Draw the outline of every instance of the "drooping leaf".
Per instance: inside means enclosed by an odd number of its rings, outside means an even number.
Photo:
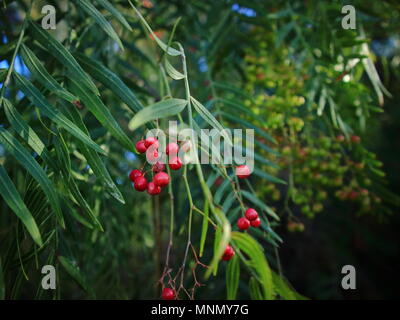
[[[180,80],[184,78],[185,77],[184,74],[183,74],[177,70],[175,68],[168,60],[169,59],[164,59],[164,62],[165,68],[168,74],[172,79],[176,80]]]
[[[98,3],[108,11],[123,25],[130,31],[132,31],[132,29],[131,27],[123,15],[107,0],[96,0],[97,4]]]
[[[51,165],[52,163],[50,156],[44,144],[39,137],[35,132],[25,121],[10,101],[4,98],[3,103],[5,114],[9,122],[12,127],[28,144],[47,164]]]
[[[71,102],[78,100],[78,98],[71,94],[56,81],[48,72],[36,56],[29,48],[22,44],[21,47],[21,54],[24,61],[27,66],[37,81],[38,81],[49,90],[61,98]]]
[[[79,7],[96,21],[96,22],[100,27],[105,32],[119,45],[121,49],[125,49],[124,48],[121,41],[119,37],[115,31],[112,26],[96,8],[87,0],[73,0]]]
[[[147,30],[152,36],[153,38],[162,50],[168,54],[172,56],[177,56],[181,55],[181,52],[171,47],[170,47],[158,38],[158,37],[153,31],[147,22],[143,17],[141,14],[131,2],[132,1],[128,0],[133,9],[140,19],[142,24],[144,25]]]
[[[224,138],[225,139],[225,143],[227,143],[232,146],[232,141],[230,135],[227,134],[225,129],[224,128],[212,114],[198,101],[195,98],[191,97],[191,103],[192,101],[194,107],[201,117],[214,128],[218,130],[218,131]]]
[[[124,132],[109,110],[104,104],[101,99],[97,96],[93,94],[84,87],[79,85],[78,83],[71,79],[70,88],[73,93],[80,97],[81,101],[105,128],[109,131],[111,135],[115,137],[119,143],[127,149],[133,151],[135,150],[133,143]]]
[[[86,291],[88,291],[88,287],[87,282],[85,278],[76,263],[64,256],[59,256],[58,259],[61,264],[64,268],[67,273]]]
[[[42,45],[46,48],[48,53],[52,55],[56,59],[63,65],[69,69],[69,73],[71,77],[73,77],[78,81],[82,82],[93,92],[98,95],[99,95],[98,89],[92,81],[84,71],[65,47],[48,33],[45,31],[34,22],[29,19],[29,30],[33,32],[35,39],[39,41],[41,45]]]
[[[143,106],[128,86],[113,72],[102,64],[95,60],[81,54],[77,53],[75,56],[82,65],[85,70],[94,78],[112,91],[135,113],[143,109]]]
[[[40,185],[47,197],[60,222],[61,226],[65,226],[56,189],[52,182],[49,179],[44,171],[36,161],[15,137],[14,137],[6,130],[0,127],[0,142],[2,143],[9,153],[13,155],[16,160],[25,168]]]
[[[218,241],[219,242],[215,241],[214,246],[214,254],[208,269],[206,272],[205,277],[206,279],[210,276],[213,271],[216,276],[218,265],[225,250],[227,245],[228,245],[231,238],[231,226],[228,220],[223,212],[219,208],[214,208],[213,212],[217,221],[220,221],[220,229],[216,235],[218,235]]]
[[[200,239],[199,257],[202,257],[204,249],[206,238],[208,229],[209,219],[208,221],[209,213],[209,205],[207,201],[205,201],[204,209],[204,213],[202,225],[202,229]]]
[[[275,294],[274,289],[272,277],[272,273],[264,254],[263,249],[259,243],[253,238],[248,234],[243,233],[239,232],[232,232],[232,240],[237,246],[248,258],[247,262],[250,268],[251,268],[255,271],[259,278],[264,298],[268,300],[272,300]]]
[[[42,246],[43,242],[37,225],[35,220],[27,208],[17,190],[15,186],[2,165],[0,165],[0,194],[5,202],[18,217],[22,222],[37,245]]]
[[[175,115],[183,111],[187,104],[187,100],[179,99],[172,98],[158,102],[152,105],[146,107],[140,111],[133,117],[129,123],[129,129],[133,131],[134,130],[148,122],[156,119],[160,119],[171,116]]]
[[[46,116],[56,123],[62,127],[71,134],[96,151],[102,154],[105,154],[105,151],[98,145],[88,136],[81,131],[75,124],[70,121],[57,109],[50,104],[40,92],[37,88],[34,87],[32,83],[27,80],[23,77],[15,73],[14,75],[21,89],[32,103],[40,109],[44,114]]]
[[[228,300],[235,300],[236,298],[238,288],[239,284],[240,274],[240,268],[239,259],[237,255],[234,255],[232,259],[229,262],[227,266],[226,277],[227,299]]]
[[[86,159],[90,167],[96,176],[103,184],[111,195],[116,199],[122,203],[125,203],[124,198],[112,179],[104,163],[98,154],[84,144],[78,141],[78,146],[80,150]],[[65,107],[64,109],[70,118],[81,130],[87,134],[89,133],[78,111],[73,108],[69,108]]]

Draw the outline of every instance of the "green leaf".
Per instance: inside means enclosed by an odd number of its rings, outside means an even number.
[[[214,244],[214,254],[208,269],[206,272],[205,276],[206,280],[213,272],[215,276],[217,273],[219,263],[227,245],[228,245],[231,238],[231,226],[228,220],[223,212],[219,208],[214,208],[213,212],[216,216],[216,220],[221,224],[217,230],[216,236]],[[218,235],[218,240],[217,238]]]
[[[204,210],[204,214],[203,218],[201,235],[200,242],[199,257],[202,257],[208,229],[209,219],[208,221],[209,213],[209,206],[208,201],[205,201]]]
[[[5,202],[19,218],[25,226],[33,239],[40,247],[43,244],[39,230],[35,220],[27,208],[17,190],[12,181],[9,177],[5,169],[0,164],[0,194],[3,198]]]
[[[289,286],[284,279],[274,272],[272,270],[272,275],[275,289],[277,293],[278,293],[280,297],[286,300],[297,300],[296,296],[296,292],[293,291]]]
[[[80,97],[82,102],[105,128],[128,150],[135,151],[133,143],[124,132],[121,128],[118,123],[114,118],[107,107],[105,106],[100,98],[89,91],[85,89],[85,87],[80,85],[71,79],[70,86],[71,91]]]
[[[164,59],[165,68],[168,74],[172,79],[176,80],[180,80],[184,78],[185,78],[184,74],[183,74],[177,70],[172,65],[168,60],[169,59]]]
[[[23,43],[21,46],[21,54],[24,61],[36,80],[38,81],[49,90],[55,94],[59,97],[68,101],[71,103],[79,99],[70,93],[65,89],[50,75],[42,64],[32,51],[27,47]]]
[[[119,37],[115,31],[112,26],[104,17],[89,1],[85,0],[73,0],[79,7],[95,20],[95,21],[100,27],[105,32],[115,41],[117,42],[121,49],[125,49],[124,48],[121,41]]]
[[[143,109],[143,105],[141,103],[127,85],[113,72],[107,68],[97,61],[86,56],[82,54],[76,53],[76,57],[86,71],[95,79],[100,82],[106,87],[110,89],[114,93],[135,113]]]
[[[264,300],[263,297],[261,290],[260,285],[256,278],[252,277],[251,276],[249,283],[249,288],[250,296],[252,300]]]
[[[276,183],[283,184],[287,184],[286,181],[283,180],[275,177],[255,167],[253,173],[258,176],[271,182]]]
[[[69,275],[86,291],[88,291],[88,286],[86,280],[80,270],[76,263],[67,258],[63,256],[59,256],[58,259],[61,264]]]
[[[152,36],[155,40],[156,42],[163,51],[172,56],[177,56],[181,55],[181,52],[175,49],[170,47],[158,38],[142,15],[141,14],[131,2],[130,0],[128,0],[128,1],[137,15],[139,16],[141,22],[147,30]]]
[[[219,112],[219,114],[225,118],[227,118],[236,123],[238,123],[242,124],[245,128],[250,129],[252,129],[259,135],[273,143],[276,143],[276,140],[274,139],[262,129],[259,128],[255,126],[251,123],[245,120],[238,118],[237,115],[223,112]],[[273,152],[271,148],[266,151]],[[256,142],[257,144],[257,139]]]
[[[279,221],[280,220],[279,218],[273,210],[268,206],[257,198],[256,196],[249,192],[245,190],[242,190],[241,192],[244,197],[260,208],[266,212],[271,216],[277,220]]]
[[[106,189],[113,197],[119,201],[124,204],[125,202],[123,197],[121,193],[113,181],[107,169],[99,155],[93,151],[84,144],[78,141],[78,146],[80,150],[86,159],[90,167],[96,176],[102,183]],[[67,107],[63,109],[69,116],[77,125],[81,130],[87,134],[89,133],[79,113],[76,109]]]
[[[236,298],[238,288],[239,284],[240,274],[240,268],[239,259],[237,255],[234,255],[232,259],[228,262],[226,274],[226,280],[227,296],[227,300],[235,300]]]
[[[49,53],[63,65],[69,70],[70,76],[74,78],[78,81],[82,82],[93,92],[99,96],[99,92],[97,88],[90,78],[83,70],[66,48],[62,44],[52,37],[49,33],[45,31],[34,22],[30,20],[29,21],[30,26],[29,30],[33,32],[37,41],[46,48],[48,53]]]
[[[67,131],[71,134],[96,151],[105,155],[105,151],[98,145],[88,136],[81,131],[78,127],[64,116],[59,110],[54,108],[45,98],[38,89],[33,86],[31,82],[27,81],[24,77],[22,77],[14,72],[14,75],[21,89],[32,103],[36,106],[49,118]]]
[[[274,289],[272,277],[272,273],[264,254],[263,249],[257,241],[248,234],[240,232],[232,232],[232,240],[235,245],[249,258],[246,262],[250,268],[251,268],[255,271],[259,278],[264,298],[271,301],[274,297]]]
[[[214,128],[218,130],[220,134],[224,137],[226,143],[232,145],[232,141],[230,137],[230,135],[228,135],[223,127],[211,113],[198,101],[194,98],[192,97],[190,98],[192,102],[194,107],[201,117]]]
[[[61,170],[61,179],[68,188],[73,201],[78,204],[81,209],[89,216],[94,226],[103,232],[103,227],[95,215],[87,202],[80,192],[80,191],[75,181],[73,176],[73,172],[71,168],[71,161],[68,149],[60,132],[54,141],[55,148],[57,157],[60,164],[59,166]]]
[[[12,154],[17,161],[25,168],[40,185],[47,197],[60,222],[61,226],[65,227],[64,221],[62,215],[58,197],[55,186],[53,184],[49,179],[44,171],[36,161],[15,137],[12,136],[9,132],[2,128],[0,128],[0,141],[4,146],[10,154]]]
[[[179,99],[172,98],[158,102],[152,105],[146,107],[140,111],[133,117],[129,123],[129,129],[133,131],[142,125],[152,120],[159,119],[175,115],[183,111],[187,104],[187,100]]]
[[[124,26],[130,31],[132,31],[132,29],[131,27],[125,18],[109,1],[105,0],[96,0],[97,2],[98,3],[108,11]]]
[[[3,103],[5,114],[9,122],[12,127],[28,144],[47,164],[52,165],[51,158],[44,144],[39,137],[35,132],[25,121],[10,101],[4,98]]]

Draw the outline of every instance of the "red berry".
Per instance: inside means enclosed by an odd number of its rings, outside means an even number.
[[[356,143],[360,143],[361,139],[360,137],[356,135],[352,135],[351,138],[350,136],[351,142]]]
[[[140,176],[134,180],[134,187],[136,190],[141,192],[147,189],[148,182],[144,176]]]
[[[238,218],[237,225],[238,226],[240,230],[245,230],[249,228],[250,226],[250,222],[247,218],[243,217],[239,219]]]
[[[227,261],[231,259],[235,254],[234,250],[233,249],[229,244],[226,248],[222,257],[222,260]]]
[[[250,170],[248,166],[246,165],[240,165],[236,168],[235,172],[237,177],[241,179],[244,179],[250,176]]]
[[[158,159],[159,153],[158,155],[158,151],[152,144],[152,146],[148,148],[146,152],[146,156],[147,160],[151,163],[153,163]]]
[[[165,300],[174,300],[175,298],[175,291],[173,289],[169,288],[164,288],[162,292],[162,299]]]
[[[140,170],[136,169],[135,169],[131,171],[129,177],[132,182],[134,182],[135,179],[144,175],[143,174]]]
[[[336,137],[336,141],[339,142],[343,142],[345,139],[344,135],[339,135],[337,136]]]
[[[147,190],[148,194],[152,195],[156,195],[160,193],[161,191],[161,187],[157,186],[154,182],[149,182],[147,186]]]
[[[166,186],[169,182],[169,175],[167,173],[163,172],[159,172],[154,176],[153,180],[156,185],[162,187]]]
[[[178,144],[174,142],[170,143],[169,143],[166,148],[166,154],[169,155],[174,155],[178,154],[179,148]]]
[[[252,208],[250,208],[246,210],[245,215],[248,220],[252,221],[258,218],[258,214],[256,210]]]
[[[258,218],[255,219],[250,222],[252,227],[256,227],[256,228],[260,226],[261,224],[261,220]]]
[[[146,139],[144,143],[145,143],[146,148],[147,148],[151,145],[152,145],[156,143],[156,147],[158,147],[158,140],[154,137],[150,137]]]
[[[145,141],[143,140],[141,140],[137,142],[135,147],[136,147],[137,152],[141,153],[145,153],[147,149],[146,145],[145,147]]]
[[[358,192],[353,190],[354,191],[349,192],[348,197],[350,198],[348,199],[355,200],[358,198],[359,194]]]
[[[164,163],[156,162],[152,167],[152,171],[155,172],[160,172],[165,170],[165,165]]]
[[[169,160],[169,165],[170,169],[175,170],[179,170],[182,166],[182,162],[180,158],[178,157],[174,157]]]

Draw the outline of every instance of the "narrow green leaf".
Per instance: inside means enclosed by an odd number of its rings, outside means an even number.
[[[98,3],[108,11],[124,26],[130,31],[132,31],[132,29],[131,27],[125,18],[109,1],[105,0],[96,0],[97,2]]]
[[[21,46],[21,54],[24,61],[27,66],[37,81],[38,81],[49,90],[61,98],[71,102],[78,100],[78,98],[71,94],[56,81],[47,71],[40,61],[30,49],[23,44]]]
[[[64,221],[62,215],[58,197],[55,186],[53,184],[49,179],[44,171],[36,161],[15,137],[12,136],[9,132],[2,128],[0,128],[0,141],[4,146],[10,154],[12,154],[17,161],[25,168],[40,185],[47,197],[60,222],[61,226],[65,227]]]
[[[195,98],[191,97],[191,103],[192,101],[194,107],[201,117],[214,128],[218,130],[220,134],[224,137],[225,141],[225,143],[232,145],[232,141],[230,137],[230,135],[228,135],[223,127],[211,113],[198,101]]]
[[[238,288],[239,284],[240,274],[240,268],[239,259],[237,255],[235,255],[229,262],[227,266],[226,277],[227,299],[228,300],[235,300],[236,298]]]
[[[112,91],[135,113],[143,109],[143,106],[128,86],[113,72],[102,64],[97,61],[86,56],[82,54],[76,53],[76,57],[86,71],[95,79],[101,83]]]
[[[99,155],[93,151],[84,144],[78,141],[78,146],[80,150],[86,159],[90,167],[96,176],[102,183],[106,189],[113,197],[119,201],[124,204],[125,202],[123,197],[121,193],[113,181],[107,169]],[[67,112],[70,118],[81,130],[87,134],[89,133],[79,113],[76,109],[72,108],[64,108],[65,112]]]
[[[105,128],[128,150],[135,151],[133,143],[124,132],[107,107],[103,103],[101,99],[97,96],[93,94],[82,86],[77,83],[71,79],[70,86],[71,91],[80,97],[82,102]]]
[[[63,65],[69,69],[69,73],[71,77],[75,78],[77,81],[81,81],[86,84],[87,87],[96,94],[99,95],[99,91],[95,85],[69,52],[62,44],[52,37],[49,33],[45,31],[33,21],[29,20],[30,27],[29,30],[33,32],[36,40],[37,40],[46,48],[48,53],[49,53]]]
[[[21,89],[32,103],[36,106],[49,118],[56,123],[62,127],[71,134],[96,151],[102,154],[105,154],[105,151],[98,145],[88,136],[81,131],[75,124],[70,121],[57,109],[52,106],[45,98],[38,89],[34,87],[32,83],[27,80],[23,77],[15,73],[13,73]]]
[[[104,17],[89,1],[85,0],[73,0],[79,7],[95,20],[95,21],[100,27],[105,32],[115,41],[117,42],[121,49],[125,49],[124,48],[121,41],[119,37],[115,31],[112,26]]]
[[[249,288],[250,296],[252,300],[264,300],[261,291],[260,285],[256,278],[252,277],[251,276],[249,283]]]
[[[257,198],[256,196],[249,192],[245,190],[242,190],[241,192],[244,197],[260,208],[266,212],[271,216],[277,220],[279,221],[280,220],[279,218],[273,210],[268,206]]]
[[[274,286],[276,291],[279,295],[282,298],[286,300],[296,300],[296,292],[293,291],[282,277],[281,277],[276,273],[272,271],[272,274]]]
[[[133,131],[142,125],[152,120],[159,119],[175,115],[183,111],[187,104],[187,100],[179,99],[172,98],[158,102],[152,105],[146,107],[140,111],[133,117],[129,123],[129,129]]]
[[[142,15],[141,14],[131,2],[130,0],[128,0],[128,1],[137,15],[139,16],[141,22],[152,36],[161,49],[171,56],[177,56],[181,55],[181,52],[175,49],[170,47],[158,38]]]
[[[218,243],[216,240],[214,243],[214,254],[208,269],[206,272],[205,276],[206,280],[213,272],[215,276],[217,273],[218,265],[225,250],[227,245],[228,245],[231,238],[231,226],[228,220],[223,212],[219,208],[214,208],[213,212],[215,215],[218,222],[219,220],[221,224],[217,230],[216,237],[218,234]]]
[[[39,137],[35,132],[25,121],[10,101],[4,98],[3,103],[5,114],[9,122],[12,127],[28,144],[47,164],[51,165],[52,163],[50,156],[44,144]]]
[[[271,182],[276,183],[283,184],[287,184],[286,181],[283,180],[275,177],[255,167],[253,172],[255,176],[256,175]]]
[[[35,220],[27,208],[17,190],[12,181],[9,177],[5,169],[0,164],[0,194],[3,198],[5,202],[19,218],[25,226],[33,239],[40,247],[43,244],[39,230]]]
[[[168,74],[172,79],[176,80],[180,80],[184,78],[185,77],[184,74],[183,74],[177,70],[175,68],[168,60],[169,59],[165,58],[164,61],[165,68]]]
[[[248,234],[240,232],[232,232],[232,240],[237,246],[249,259],[247,262],[250,267],[255,271],[259,278],[261,285],[263,293],[264,298],[271,301],[274,297],[274,289],[272,277],[272,273],[264,254],[263,249],[257,241]]]
[[[208,229],[209,219],[208,221],[209,213],[209,206],[208,201],[205,201],[204,210],[204,214],[203,218],[201,235],[200,242],[199,257],[202,257],[204,249],[206,238]]]
[[[88,288],[86,280],[80,270],[76,263],[67,258],[63,256],[59,256],[58,259],[61,264],[69,275],[86,291],[88,291]]]

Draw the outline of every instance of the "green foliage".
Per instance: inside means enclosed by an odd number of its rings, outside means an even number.
[[[302,220],[325,212],[326,206],[339,200],[352,201],[359,213],[369,214],[378,209],[388,213],[399,204],[398,197],[385,188],[385,173],[378,158],[365,143],[371,122],[390,95],[377,70],[369,39],[371,28],[364,16],[360,31],[343,30],[340,25],[340,5],[298,1],[279,1],[275,4],[259,1],[239,1],[238,5],[254,9],[254,17],[233,10],[231,2],[187,0],[178,5],[162,1],[143,2],[141,7],[119,1],[70,1],[66,10],[62,1],[56,3],[59,23],[53,32],[40,28],[40,6],[34,1],[30,10],[27,1],[19,0],[9,9],[25,11],[26,17],[22,25],[1,25],[8,42],[0,45],[0,55],[9,62],[8,70],[0,70],[1,91],[0,130],[0,206],[0,298],[157,298],[163,286],[174,288],[180,298],[202,298],[303,299],[283,276],[278,253],[284,239],[276,229],[287,221],[289,231],[304,231]],[[214,146],[212,152],[219,161],[210,165],[191,164],[176,172],[169,171],[173,183],[157,197],[135,192],[128,177],[130,170],[137,168],[152,172],[143,159],[135,151],[134,142],[142,139],[150,128],[167,129],[168,120],[178,120],[178,128],[192,128],[197,134],[202,129],[253,129],[255,133],[255,171],[245,182],[235,177],[234,166],[226,166],[221,159],[221,151]],[[236,231],[236,222],[248,207],[255,207],[263,224],[244,233]],[[54,264],[57,270],[57,290],[49,293],[40,288],[40,269],[43,264]],[[227,263],[220,260],[228,243],[234,247],[236,255]],[[31,73],[23,72],[14,65],[18,56]],[[192,140],[192,149],[199,150],[201,141]],[[371,14],[379,17],[382,13],[375,5]],[[228,132],[222,131],[226,143],[232,143]],[[356,143],[353,136],[363,137]]]

